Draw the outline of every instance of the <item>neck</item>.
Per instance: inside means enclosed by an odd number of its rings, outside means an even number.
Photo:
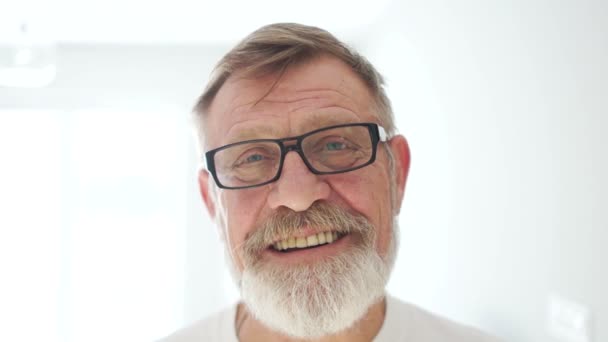
[[[270,329],[252,316],[242,302],[238,305],[235,325],[238,338],[240,342],[300,342],[304,341],[309,342],[368,342],[373,340],[380,330],[384,321],[386,308],[386,298],[372,305],[364,316],[347,329],[337,334],[326,336],[316,339],[308,339],[304,340],[291,337]]]

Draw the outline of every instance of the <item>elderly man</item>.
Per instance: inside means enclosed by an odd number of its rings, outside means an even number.
[[[215,219],[226,248],[228,262],[241,293],[242,303],[167,337],[164,342],[225,341],[409,341],[416,342],[445,341],[455,342],[496,341],[476,330],[448,321],[386,295],[385,289],[396,255],[398,243],[397,217],[402,201],[410,163],[410,152],[405,138],[397,134],[389,101],[384,92],[382,77],[368,61],[324,30],[296,24],[276,24],[261,28],[244,39],[220,61],[210,82],[195,108],[200,145],[205,152],[206,167],[199,175],[200,192],[211,216]]]

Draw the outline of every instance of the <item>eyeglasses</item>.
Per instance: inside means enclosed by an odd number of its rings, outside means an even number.
[[[205,153],[207,169],[212,175],[218,187],[225,189],[244,189],[263,185],[279,180],[286,154],[292,151],[297,152],[312,173],[319,175],[343,173],[361,168],[375,162],[378,142],[387,142],[387,136],[384,128],[374,123],[354,123],[331,126],[319,129],[297,136],[279,139],[259,139],[243,141],[229,144],[209,151]],[[285,144],[293,140],[294,144]]]

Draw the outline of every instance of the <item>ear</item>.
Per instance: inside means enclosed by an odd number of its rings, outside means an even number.
[[[215,219],[216,212],[215,207],[215,197],[209,192],[211,191],[209,183],[210,182],[208,170],[201,169],[198,175],[199,189],[203,200],[205,204],[209,214],[212,219]]]
[[[404,136],[398,135],[392,138],[388,143],[394,157],[394,168],[397,190],[397,202],[395,208],[397,214],[399,213],[401,206],[404,194],[410,166],[410,151],[408,143]]]

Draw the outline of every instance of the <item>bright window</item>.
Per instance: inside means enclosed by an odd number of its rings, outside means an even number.
[[[0,263],[2,271],[0,319],[4,322],[0,334],[1,341],[58,341],[62,342],[129,341],[152,341],[182,322],[183,310],[185,219],[189,132],[174,114],[120,111],[39,112],[3,110],[0,114],[0,157],[2,161],[0,173]]]

